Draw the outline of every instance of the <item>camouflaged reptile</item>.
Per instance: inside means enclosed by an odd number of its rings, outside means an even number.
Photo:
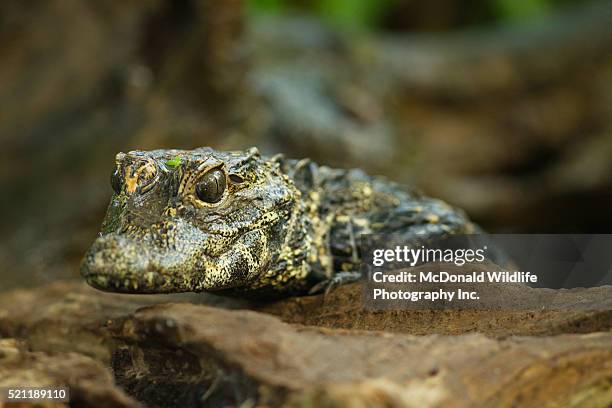
[[[190,151],[180,150],[135,151],[117,154],[111,181],[114,192],[100,234],[83,260],[81,272],[89,284],[102,290],[133,293],[159,293],[217,291],[224,293],[258,296],[281,296],[306,294],[333,284],[354,280],[359,277],[360,235],[366,233],[397,233],[407,242],[456,233],[471,233],[476,228],[462,212],[437,199],[429,198],[381,178],[369,176],[360,170],[342,170],[319,166],[309,160],[289,160],[280,156],[264,157],[254,148],[241,152],[221,152],[206,147]]]

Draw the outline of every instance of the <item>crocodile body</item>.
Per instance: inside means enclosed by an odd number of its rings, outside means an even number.
[[[90,285],[103,290],[132,293],[162,293],[211,291],[260,297],[285,296],[305,294],[323,283],[332,281],[343,274],[358,271],[361,258],[359,236],[365,233],[399,233],[408,243],[449,234],[474,232],[475,227],[462,212],[441,201],[427,197],[381,178],[369,176],[360,170],[340,170],[317,165],[309,160],[290,160],[280,156],[264,157],[254,148],[241,152],[221,152],[206,147],[190,151],[177,150],[134,151],[117,155],[112,180],[114,192],[100,233],[82,262],[81,273]]]

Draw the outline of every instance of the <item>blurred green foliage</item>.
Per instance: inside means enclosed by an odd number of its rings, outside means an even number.
[[[523,20],[541,16],[550,11],[554,6],[555,0],[492,0],[494,9],[498,17],[503,20]]]
[[[254,13],[286,13],[298,11],[312,13],[341,29],[356,31],[371,30],[381,28],[386,18],[399,11],[414,10],[418,11],[420,7],[417,3],[424,0],[249,0],[249,10]],[[584,3],[590,0],[452,0],[439,0],[431,2],[436,7],[451,7],[463,14],[473,14],[478,19],[465,19],[471,24],[514,22],[528,21],[546,14],[558,7],[571,3]],[[415,16],[411,15],[409,20],[414,21]]]
[[[398,0],[313,0],[309,1],[289,0],[250,0],[249,4],[252,12],[265,12],[282,13],[300,10],[309,12],[315,14],[334,25],[347,30],[360,30],[375,27],[378,25],[381,18],[393,5]]]
[[[315,3],[315,9],[317,13],[332,23],[346,29],[360,29],[377,26],[380,20],[388,9],[394,5],[395,0],[320,0]]]

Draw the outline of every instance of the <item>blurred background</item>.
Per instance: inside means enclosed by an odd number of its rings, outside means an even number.
[[[288,157],[310,157],[325,165],[360,168],[421,189],[465,209],[471,217],[492,232],[591,233],[612,231],[612,1],[544,0],[182,0],[3,0],[0,6],[0,178],[2,185],[0,240],[0,290],[78,276],[78,263],[97,233],[111,194],[109,179],[116,152],[136,149],[214,147],[218,149],[240,149],[255,145],[266,153],[284,152]]]

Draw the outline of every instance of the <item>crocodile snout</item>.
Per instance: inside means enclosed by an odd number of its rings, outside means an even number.
[[[150,249],[143,241],[117,234],[109,234],[97,238],[87,253],[81,265],[81,274],[89,285],[101,290],[116,292],[133,293],[163,293],[169,291],[176,291],[176,276],[164,272],[168,270],[161,265],[157,255],[150,253]]]

